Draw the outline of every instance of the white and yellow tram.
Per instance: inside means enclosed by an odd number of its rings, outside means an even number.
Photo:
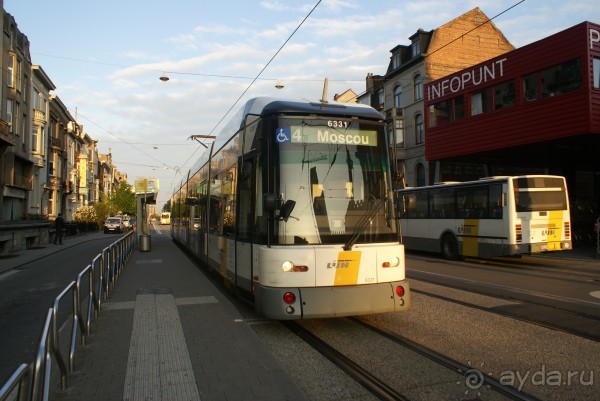
[[[383,116],[369,106],[256,98],[247,102],[199,159],[175,191],[170,201],[173,220],[172,237],[198,258],[203,265],[221,274],[228,284],[254,298],[256,310],[268,318],[295,319],[354,315],[405,310],[409,307],[410,291],[405,275],[404,249],[398,238]]]

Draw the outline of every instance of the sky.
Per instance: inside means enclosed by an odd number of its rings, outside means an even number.
[[[152,177],[159,179],[158,209],[165,203],[205,148],[189,137],[193,135],[216,135],[247,100],[259,96],[317,100],[322,98],[324,79],[329,78],[328,99],[349,89],[359,94],[364,92],[366,74],[384,75],[390,59],[390,50],[398,45],[410,45],[409,37],[419,29],[432,30],[478,6],[516,47],[521,47],[584,21],[600,23],[600,8],[595,0],[493,0],[471,1],[422,0],[418,1],[384,0],[232,0],[210,1],[186,0],[109,0],[97,1],[67,0],[4,0],[4,9],[15,17],[19,30],[29,38],[32,63],[42,67],[56,87],[55,93],[90,137],[96,139],[100,153],[112,152],[113,162],[133,186],[137,178]],[[166,82],[159,79],[164,74],[170,78]],[[285,86],[281,89],[274,87],[279,82]]]

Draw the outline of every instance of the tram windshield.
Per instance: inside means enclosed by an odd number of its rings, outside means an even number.
[[[284,200],[292,200],[296,202],[290,217],[285,221],[279,221],[276,230],[276,242],[283,244],[334,244],[347,242],[350,238],[358,236],[355,242],[380,242],[397,240],[394,223],[389,217],[387,197],[389,192],[387,172],[388,168],[388,159],[384,142],[383,125],[351,119],[279,119],[276,134],[279,167],[278,190]]]

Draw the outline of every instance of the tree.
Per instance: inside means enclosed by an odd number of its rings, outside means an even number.
[[[114,193],[109,196],[109,204],[115,211],[119,213],[131,215],[135,215],[136,211],[136,196],[132,189],[134,188],[126,181],[122,181]]]

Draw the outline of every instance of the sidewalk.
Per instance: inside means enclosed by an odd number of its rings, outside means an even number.
[[[152,233],[150,252],[134,251],[107,302],[103,303],[99,318],[92,323],[92,334],[87,345],[79,348],[75,361],[75,372],[69,378],[67,391],[53,393],[51,399],[63,401],[88,400],[228,400],[297,400],[302,401],[307,399],[271,355],[251,327],[242,321],[242,317],[222,293],[211,283],[191,260],[175,245],[168,235]]]
[[[14,255],[4,256],[0,257],[0,274],[5,272],[22,266],[26,264],[43,258],[49,255],[59,252],[63,249],[77,245],[81,243],[107,237],[108,236],[101,231],[82,234],[76,236],[63,238],[63,245],[55,245],[51,243],[38,247],[30,249],[23,249]],[[118,240],[118,236],[114,236],[114,240]]]

